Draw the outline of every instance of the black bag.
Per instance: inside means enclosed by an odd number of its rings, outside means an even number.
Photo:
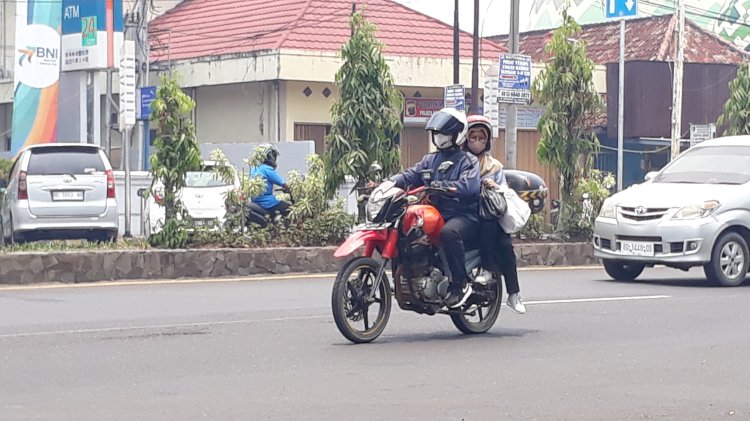
[[[480,191],[479,213],[481,218],[485,220],[497,220],[500,216],[504,215],[507,210],[507,203],[505,198],[501,192],[494,188],[486,187],[482,184]]]

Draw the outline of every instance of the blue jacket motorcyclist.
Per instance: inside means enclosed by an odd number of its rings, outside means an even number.
[[[446,222],[441,234],[441,242],[447,258],[452,280],[445,302],[448,307],[455,308],[464,304],[472,292],[465,266],[465,254],[466,244],[475,245],[478,235],[478,203],[480,187],[479,166],[477,158],[472,154],[462,150],[461,145],[466,141],[467,127],[467,119],[463,113],[452,108],[445,108],[432,115],[426,126],[429,138],[436,148],[438,152],[428,154],[416,165],[391,178],[397,187],[402,188],[423,186],[425,182],[422,175],[425,170],[430,170],[431,187],[439,187],[451,190],[451,192],[433,196],[431,201],[441,213]]]
[[[286,191],[290,190],[284,179],[280,176],[276,170],[277,166],[277,159],[280,153],[276,147],[271,144],[262,144],[261,146],[264,159],[263,163],[250,169],[250,177],[260,177],[264,179],[266,183],[265,191],[260,195],[252,199],[253,202],[262,208],[265,212],[273,214],[277,213],[285,216],[290,205],[288,202],[279,200],[274,194],[274,185],[280,186]]]

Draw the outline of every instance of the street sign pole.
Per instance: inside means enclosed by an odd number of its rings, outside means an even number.
[[[624,106],[625,62],[625,19],[620,19],[620,46],[619,69],[618,107],[618,140],[617,163],[617,191],[621,191],[623,187],[624,141]]]
[[[620,37],[619,48],[620,50],[618,71],[619,75],[618,92],[618,115],[617,166],[617,190],[621,191],[623,187],[624,167],[624,107],[625,65],[625,31],[626,33],[625,19],[629,17],[637,17],[637,0],[606,0],[605,13],[605,18],[610,19],[620,19]]]

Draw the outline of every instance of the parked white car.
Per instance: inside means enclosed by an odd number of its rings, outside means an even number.
[[[216,164],[212,161],[204,161],[202,170],[189,172],[186,176],[186,187],[178,194],[182,201],[196,228],[219,229],[223,224],[226,216],[225,199],[227,192],[239,188],[240,184],[239,177],[235,169],[233,183],[226,183],[214,170]],[[164,224],[165,211],[162,200],[163,188],[157,185],[154,189],[146,204],[146,235],[159,232]]]
[[[0,205],[0,241],[7,243],[52,239],[88,239],[94,241],[114,241],[118,234],[118,217],[114,174],[105,153],[97,146],[77,143],[73,144],[52,143],[30,146],[20,151],[10,171],[6,190]]]
[[[664,265],[685,270],[695,266],[703,266],[707,279],[721,286],[736,286],[742,284],[748,271],[750,234],[750,136],[734,136],[705,141],[687,150],[657,173],[648,173],[646,182],[617,193],[606,200],[595,223],[593,242],[596,256],[602,258],[605,269],[610,276],[619,280],[632,280],[638,277],[647,266]]]

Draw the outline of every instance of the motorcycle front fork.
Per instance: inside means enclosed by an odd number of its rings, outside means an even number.
[[[382,259],[382,262],[378,270],[378,272],[372,288],[370,290],[367,296],[367,301],[370,302],[374,301],[375,294],[384,278],[387,265],[391,261],[388,259]]]

